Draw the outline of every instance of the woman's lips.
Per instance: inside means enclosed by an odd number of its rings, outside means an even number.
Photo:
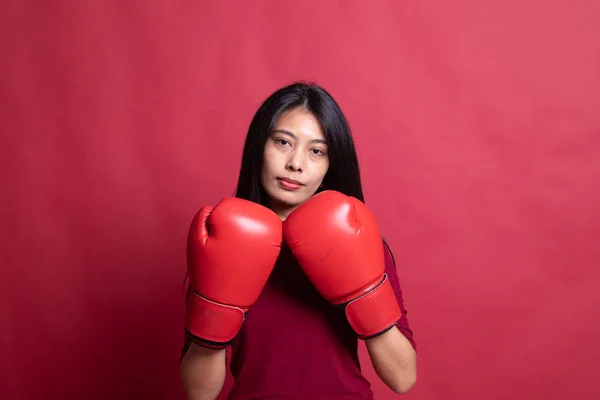
[[[284,189],[289,190],[296,190],[303,186],[303,184],[297,181],[291,179],[285,178],[278,178],[278,180],[280,184]]]

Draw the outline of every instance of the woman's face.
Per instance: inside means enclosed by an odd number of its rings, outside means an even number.
[[[296,108],[287,111],[280,116],[265,146],[261,182],[270,199],[270,207],[284,219],[298,206],[316,193],[324,178],[329,166],[328,149],[324,133],[318,121],[312,114],[301,108]]]

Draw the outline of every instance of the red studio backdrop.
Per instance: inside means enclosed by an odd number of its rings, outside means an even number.
[[[276,88],[300,79],[319,82],[337,98],[351,123],[359,155],[366,198],[397,258],[399,275],[419,349],[417,383],[404,398],[417,400],[600,399],[600,288],[600,8],[595,1],[259,1],[12,1],[0,4],[0,84],[2,273],[0,281],[0,396],[3,400],[58,399],[184,399],[179,377],[179,354],[182,342],[184,253],[188,224],[199,207],[234,193],[247,126],[260,103]],[[362,363],[378,400],[397,398],[375,376],[362,343]],[[222,399],[233,381],[228,376]]]

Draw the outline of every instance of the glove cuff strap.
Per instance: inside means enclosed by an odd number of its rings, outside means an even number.
[[[245,313],[243,309],[215,302],[205,298],[193,290],[186,305],[185,328],[193,341],[205,347],[218,349],[227,347],[233,340],[241,328],[245,318]]]
[[[385,273],[382,280],[379,285],[369,292],[348,303],[345,308],[345,313],[349,323],[360,339],[365,340],[379,335],[385,332],[395,325],[402,315],[391,284]]]

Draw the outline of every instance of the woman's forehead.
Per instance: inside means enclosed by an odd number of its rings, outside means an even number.
[[[299,140],[308,140],[325,141],[325,136],[318,119],[313,114],[305,110],[298,110],[294,109],[282,114],[275,125],[273,132],[278,132]]]

